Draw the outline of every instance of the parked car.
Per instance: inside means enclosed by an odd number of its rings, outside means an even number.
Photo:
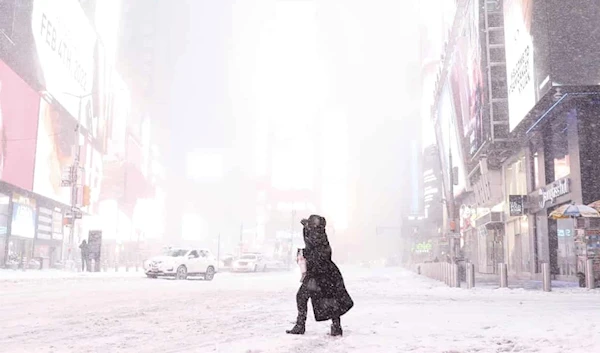
[[[233,262],[233,271],[239,272],[246,271],[244,272],[253,271],[255,272],[260,271],[265,271],[269,268],[264,258],[261,254],[257,253],[246,253],[241,255],[238,259]]]
[[[144,263],[144,268],[146,275],[150,278],[154,278],[166,276],[174,277],[180,280],[187,279],[188,276],[203,276],[205,280],[211,281],[218,269],[217,261],[213,254],[208,250],[202,249],[180,248],[171,248],[166,250],[163,255],[151,258]]]

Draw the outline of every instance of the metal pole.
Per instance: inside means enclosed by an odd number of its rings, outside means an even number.
[[[454,182],[455,184],[453,169],[453,158],[452,154],[451,143],[450,142],[448,147],[449,181],[449,200],[448,211],[450,221],[454,224],[454,230],[452,230],[452,235],[449,240],[449,252],[452,264],[453,262],[454,264],[456,255],[455,248],[455,243],[454,234],[459,224],[456,220],[456,215],[454,193]]]
[[[447,285],[449,285],[449,265],[448,263],[444,263],[444,283]]]
[[[240,228],[240,233],[239,250],[239,255],[241,258],[242,253],[243,243],[243,223],[242,221]]]
[[[545,262],[543,263],[542,264],[542,277],[543,291],[548,292],[552,291],[551,290],[551,277],[550,264],[546,262]]]
[[[292,209],[291,225],[290,232],[290,251],[288,257],[288,269],[291,269],[292,264],[293,250],[293,241],[294,221],[296,212],[295,209]]]
[[[218,238],[217,255],[217,266],[220,266],[220,245],[221,237],[221,233],[218,234]]]
[[[498,266],[499,266],[500,280],[500,287],[503,288],[507,288],[508,286],[508,277],[507,264],[503,263],[499,263]]]
[[[585,276],[586,280],[586,287],[589,289],[594,289],[595,287],[595,280],[593,268],[594,264],[594,260],[589,258],[586,262]]]

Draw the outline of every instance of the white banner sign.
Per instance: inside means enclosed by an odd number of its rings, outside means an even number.
[[[534,52],[533,41],[531,33],[532,15],[532,1],[528,0],[504,0],[504,25],[506,45],[505,48],[508,85],[509,124],[511,132],[516,127],[535,105],[536,101],[536,89],[534,77]]]
[[[32,28],[39,61],[43,72],[45,88],[73,117],[78,118],[79,114],[86,112],[86,106],[92,92],[94,69],[94,52],[96,35],[83,10],[77,0],[34,0],[32,16]]]

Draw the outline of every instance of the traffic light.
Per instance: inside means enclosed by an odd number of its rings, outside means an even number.
[[[86,185],[82,187],[84,188],[83,189],[82,206],[85,207],[90,205],[91,198],[90,195],[90,187]]]

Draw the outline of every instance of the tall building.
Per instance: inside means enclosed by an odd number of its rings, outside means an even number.
[[[580,228],[592,233],[596,225],[566,220],[552,220],[547,216],[559,206],[572,202],[587,204],[600,198],[600,194],[594,180],[598,170],[598,152],[593,143],[597,128],[594,118],[598,112],[598,61],[594,59],[600,36],[594,29],[600,15],[600,5],[595,1],[580,1],[575,7],[560,1],[522,0],[486,1],[472,0],[459,3],[453,17],[434,88],[432,116],[441,158],[446,199],[456,200],[448,208],[460,222],[461,243],[465,255],[474,262],[479,272],[495,273],[499,263],[507,264],[511,274],[528,277],[538,277],[541,263],[548,262],[556,276],[573,279],[584,270],[584,260],[592,255],[581,251],[584,247],[575,247],[576,242],[586,242],[588,238],[578,238],[575,229]],[[448,150],[452,150],[453,164],[449,163]],[[455,183],[452,195],[449,181],[453,179]],[[566,26],[573,21],[578,21],[578,26]]]
[[[152,144],[160,147],[162,159],[161,164],[167,166],[161,188],[167,195],[167,230],[165,234],[169,241],[177,241],[181,236],[181,218],[183,214],[183,203],[180,199],[186,188],[185,177],[185,152],[171,141],[177,141],[175,125],[180,124],[179,120],[173,118],[171,89],[173,80],[175,63],[184,48],[188,24],[187,3],[181,2],[174,6],[170,3],[161,1],[130,0],[121,2],[119,29],[120,34],[116,52],[116,65],[123,74],[123,79],[131,88],[133,117],[128,124],[133,139],[138,141],[145,132],[151,135]],[[150,131],[143,131],[149,127]]]

